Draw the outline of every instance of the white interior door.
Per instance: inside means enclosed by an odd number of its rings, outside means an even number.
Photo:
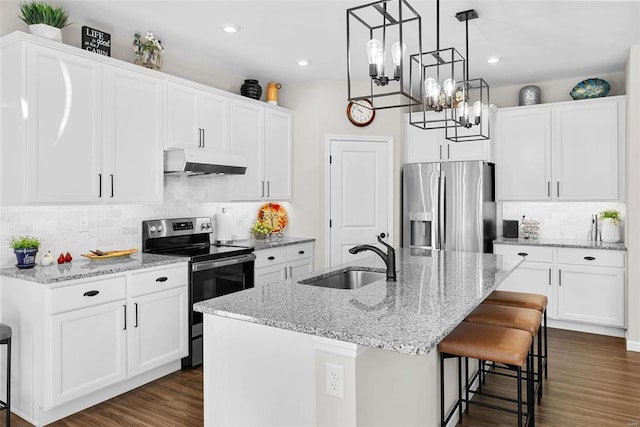
[[[336,265],[356,259],[373,255],[369,250],[356,255],[348,253],[349,248],[361,244],[374,244],[380,246],[375,237],[381,233],[389,234],[392,201],[390,189],[390,154],[391,139],[372,138],[368,139],[329,139],[330,163],[329,181],[330,195],[329,265]],[[387,237],[388,242],[393,241]]]

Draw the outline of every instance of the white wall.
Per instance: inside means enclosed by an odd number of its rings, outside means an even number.
[[[394,245],[399,247],[400,235],[400,172],[404,155],[402,120],[402,109],[393,109],[377,111],[375,120],[371,125],[361,128],[352,125],[346,117],[347,95],[346,81],[317,81],[309,83],[287,84],[287,90],[282,92],[279,97],[281,103],[294,111],[293,140],[293,184],[292,215],[296,221],[291,221],[289,233],[293,236],[308,236],[316,238],[315,257],[315,268],[325,267],[325,241],[324,237],[329,218],[325,216],[325,175],[325,164],[328,160],[325,155],[326,134],[354,135],[391,136],[394,140],[394,184],[392,189],[394,197],[394,230],[391,231]]]
[[[628,291],[627,300],[628,332],[627,348],[640,352],[640,266],[639,262],[640,258],[640,119],[640,45],[631,46],[627,66],[627,78],[626,83],[627,97],[627,133],[626,137],[627,145],[626,149],[627,155],[627,198],[626,245],[628,250],[627,287]]]

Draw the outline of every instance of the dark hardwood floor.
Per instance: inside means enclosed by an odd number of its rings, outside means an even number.
[[[536,425],[559,427],[587,426],[592,427],[640,427],[640,353],[626,352],[624,339],[561,330],[549,329],[549,377],[545,383],[542,404],[536,407]],[[173,374],[52,424],[57,427],[83,427],[88,426],[121,427],[126,426],[139,427],[203,426],[202,385],[202,369],[197,369]],[[514,426],[516,422],[515,416],[472,405],[470,414],[465,416],[461,425],[482,427],[495,426]],[[513,392],[513,380],[490,376],[487,380],[487,387],[504,392]],[[12,414],[12,427],[25,427],[31,425]],[[0,412],[0,425],[4,425],[4,413]]]

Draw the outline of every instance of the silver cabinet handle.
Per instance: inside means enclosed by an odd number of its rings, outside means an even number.
[[[114,175],[112,174],[110,174],[111,192],[111,193],[110,197],[113,198],[114,196]]]
[[[125,305],[123,305],[124,313],[124,325],[123,330],[126,330],[127,328],[127,306]]]
[[[100,173],[98,174],[99,178],[99,196],[97,197],[101,198],[102,196],[102,174]]]
[[[206,139],[205,138],[205,128],[202,128],[202,148],[205,148],[205,143]]]
[[[557,181],[557,197],[559,197],[560,183],[561,182]]]
[[[551,183],[550,185],[550,181],[548,181],[547,184],[547,189],[548,197],[551,197],[550,191],[551,193],[550,187]]]
[[[198,128],[199,143],[198,147],[201,148],[203,147],[203,130],[202,128]]]
[[[138,328],[138,303],[134,303],[135,311],[135,323],[134,327]]]
[[[284,267],[284,278],[287,279],[288,277],[287,273],[287,269],[288,268]]]
[[[450,146],[451,145],[447,144],[447,161],[450,157]]]
[[[264,191],[264,187],[265,181],[261,181],[261,197],[264,197],[265,193]]]
[[[267,185],[267,197],[270,197],[270,181],[266,181]]]
[[[442,145],[439,145],[439,159],[443,160],[442,159]]]
[[[289,269],[289,278],[292,278],[293,277],[292,266],[290,266]]]
[[[551,285],[552,283],[551,284],[552,276],[552,270],[553,269],[549,268],[549,275],[548,284]]]
[[[559,270],[559,286],[560,286],[562,285],[561,280],[561,270]]]

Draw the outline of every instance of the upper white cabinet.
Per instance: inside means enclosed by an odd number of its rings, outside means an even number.
[[[451,161],[468,161],[477,160],[492,161],[492,146],[490,140],[483,140],[460,142],[454,142],[450,141],[445,138],[445,129],[421,129],[409,123],[409,114],[405,114],[404,118],[405,124],[405,163],[417,163]],[[428,116],[433,116],[435,120],[439,117],[438,113],[429,113]],[[463,135],[466,129],[460,131]]]
[[[96,60],[84,51],[72,52],[69,46],[48,46],[46,42],[21,40],[2,47],[2,97],[3,141],[11,141],[11,149],[3,145],[3,175],[13,177],[3,182],[3,204],[37,203],[112,203],[162,201],[163,176],[162,149],[164,138],[164,81],[149,75],[147,70],[133,71]]]
[[[222,96],[203,90],[175,83],[167,83],[167,130],[166,148],[196,148],[229,151],[228,134],[229,100]]]
[[[615,97],[524,107],[501,109],[498,114],[496,148],[497,200],[624,200],[624,123],[625,113],[624,96]]]
[[[291,198],[291,186],[292,114],[286,111],[272,109],[252,104],[233,101],[231,108],[231,152],[245,157],[247,161],[247,170],[245,175],[230,176],[230,196],[232,201],[273,200],[287,200]]]

